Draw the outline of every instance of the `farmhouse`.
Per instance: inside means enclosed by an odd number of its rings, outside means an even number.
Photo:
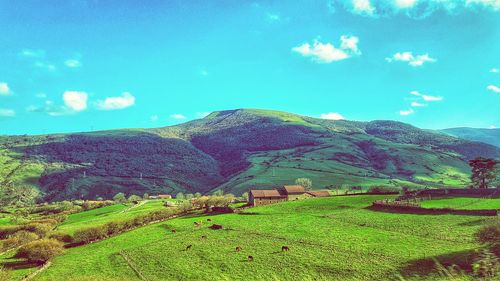
[[[250,204],[251,205],[255,206],[266,205],[281,202],[287,201],[287,196],[282,194],[276,190],[250,190],[248,199]]]
[[[172,199],[172,196],[167,194],[160,194],[157,196],[161,199]]]

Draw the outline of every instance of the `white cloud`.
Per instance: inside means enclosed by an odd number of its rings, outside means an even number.
[[[173,114],[169,116],[171,117],[171,118],[179,120],[183,119],[187,119],[186,118],[184,115],[180,114]]]
[[[209,75],[208,71],[204,70],[201,70],[200,73],[200,75],[204,76],[208,76]]]
[[[0,107],[0,117],[14,117],[16,114],[14,110],[10,109],[1,109]]]
[[[494,125],[492,125],[488,128],[492,129],[496,129],[498,128]]]
[[[212,113],[210,112],[197,112],[196,115],[198,118],[203,118],[209,115],[210,114]]]
[[[86,92],[76,91],[65,91],[63,95],[63,99],[64,103],[67,107],[73,111],[78,112],[85,110],[87,107],[88,94]]]
[[[341,114],[333,112],[328,112],[330,113],[325,113],[320,115],[321,120],[322,119],[333,120],[343,120],[345,119]]]
[[[7,83],[5,82],[0,82],[0,96],[7,96],[12,94],[12,92],[9,87]]]
[[[444,98],[440,96],[434,96],[421,93],[417,91],[411,91],[410,94],[413,95],[417,96],[421,98],[425,101],[431,102],[436,101],[442,101]]]
[[[56,70],[56,66],[53,64],[48,62],[42,61],[36,61],[34,64],[35,67],[42,69],[44,69],[49,72],[55,72]]]
[[[488,90],[496,93],[500,93],[500,88],[494,85],[491,85],[487,86],[487,88]]]
[[[279,14],[274,14],[268,13],[267,15],[267,19],[271,22],[277,22],[281,20],[281,18]]]
[[[305,43],[296,47],[291,50],[300,54],[305,57],[310,57],[312,61],[319,63],[331,63],[331,62],[344,60],[356,55],[362,54],[358,47],[359,38],[354,36],[347,36],[343,35],[340,37],[341,43],[339,49],[330,43],[322,43],[317,40],[314,41],[312,45],[308,43]]]
[[[395,0],[394,3],[397,8],[405,9],[412,8],[417,2],[417,0]]]
[[[492,73],[499,73],[500,71],[500,70],[496,68],[493,68],[489,71]]]
[[[414,110],[410,108],[411,109],[406,110],[403,110],[399,111],[399,114],[402,116],[406,116],[410,115],[414,113]]]
[[[44,93],[37,93],[35,96],[35,97],[40,98],[47,98],[47,95]]]
[[[386,58],[386,61],[390,62],[397,61],[408,62],[408,66],[409,65],[413,67],[418,67],[423,65],[428,62],[434,62],[438,61],[434,58],[431,58],[428,54],[418,55],[414,56],[412,52],[397,52],[391,57]]]
[[[115,97],[108,97],[104,100],[98,100],[97,105],[98,109],[103,110],[112,110],[123,109],[134,105],[135,103],[135,97],[129,93],[128,92],[124,92],[121,96]]]
[[[152,115],[150,118],[151,121],[154,122],[158,121],[159,120],[159,116],[157,115]]]
[[[353,12],[359,14],[373,15],[375,11],[375,9],[373,5],[371,4],[370,0],[353,0],[352,2],[353,8]]]
[[[64,63],[67,67],[72,68],[78,68],[82,66],[81,61],[77,59],[69,59],[64,62]]]
[[[426,104],[425,104],[417,102],[416,103],[415,101],[411,103],[411,106],[414,107],[424,107],[428,105]]]

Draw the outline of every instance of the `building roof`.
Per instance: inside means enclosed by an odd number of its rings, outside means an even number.
[[[285,197],[276,190],[250,190],[250,192],[254,198],[274,197],[280,197],[278,198]]]
[[[331,196],[330,192],[326,191],[311,191],[307,192],[307,193],[315,197],[327,197]]]
[[[285,191],[288,194],[301,194],[305,193],[305,189],[303,186],[299,185],[284,185],[281,189]]]

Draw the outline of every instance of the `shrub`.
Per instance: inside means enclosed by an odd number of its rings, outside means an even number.
[[[53,229],[53,225],[45,223],[29,223],[25,225],[23,225],[22,229],[27,231],[32,232],[36,234],[41,238],[45,237],[45,236],[49,231]]]
[[[479,242],[485,244],[491,248],[492,252],[498,256],[500,256],[500,220],[496,219],[493,223],[488,224],[480,228],[478,232],[476,233],[476,237]]]
[[[17,247],[26,244],[39,238],[38,235],[34,234],[34,233],[22,230],[19,231],[9,236],[9,238],[5,240],[3,240],[0,249],[2,251]]]
[[[22,230],[22,227],[20,226],[2,226],[4,227],[0,227],[0,239],[5,239],[9,237],[11,235],[20,230]]]
[[[75,231],[73,238],[74,242],[78,243],[82,243],[86,244],[90,243],[94,241],[100,240],[106,237],[107,237],[107,229],[101,226],[97,227],[92,227]]]
[[[105,224],[104,227],[106,230],[108,236],[111,236],[119,233],[124,231],[126,228],[126,226],[124,222],[118,221],[112,221]]]
[[[63,244],[59,241],[52,239],[42,239],[35,241],[31,242],[21,247],[17,252],[16,257],[25,259],[31,262],[44,263],[48,261],[58,255],[62,254],[63,250]]]
[[[5,269],[2,267],[0,267],[0,281],[5,281],[10,280],[10,272]]]
[[[49,237],[51,239],[57,240],[64,243],[71,243],[73,240],[72,236],[68,234],[61,232],[54,232],[50,234]]]
[[[381,194],[386,193],[399,192],[400,190],[399,188],[390,186],[373,186],[368,188],[368,192],[371,193]]]

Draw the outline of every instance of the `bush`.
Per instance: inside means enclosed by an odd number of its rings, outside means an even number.
[[[36,234],[41,238],[45,237],[46,234],[53,229],[53,225],[45,223],[29,223],[25,225],[23,225],[22,229],[27,231],[32,232]]]
[[[68,234],[61,232],[54,232],[49,235],[49,238],[52,239],[57,240],[64,243],[71,243],[73,240],[72,236]]]
[[[368,192],[370,193],[381,194],[387,193],[400,192],[400,189],[396,187],[388,186],[373,186],[368,188]]]
[[[496,219],[493,223],[488,224],[480,228],[478,232],[476,233],[476,237],[479,242],[485,244],[490,247],[493,253],[500,257],[500,220]]]
[[[10,272],[5,269],[2,267],[0,267],[0,281],[5,281],[10,280]]]
[[[17,252],[16,257],[25,259],[31,262],[44,263],[48,261],[58,255],[62,254],[63,250],[63,244],[59,241],[52,239],[42,239],[35,241],[31,242],[21,247]]]
[[[118,221],[113,221],[106,223],[104,227],[106,230],[108,236],[110,236],[123,232],[125,229],[126,231],[126,226],[124,222]]]
[[[9,238],[5,240],[3,240],[0,249],[2,251],[17,247],[28,243],[38,239],[40,237],[34,233],[22,230],[19,231],[9,236]]]
[[[74,242],[79,243],[87,244],[92,242],[95,241],[103,239],[107,237],[107,229],[104,227],[100,226],[98,227],[92,227],[75,231],[73,238]]]

